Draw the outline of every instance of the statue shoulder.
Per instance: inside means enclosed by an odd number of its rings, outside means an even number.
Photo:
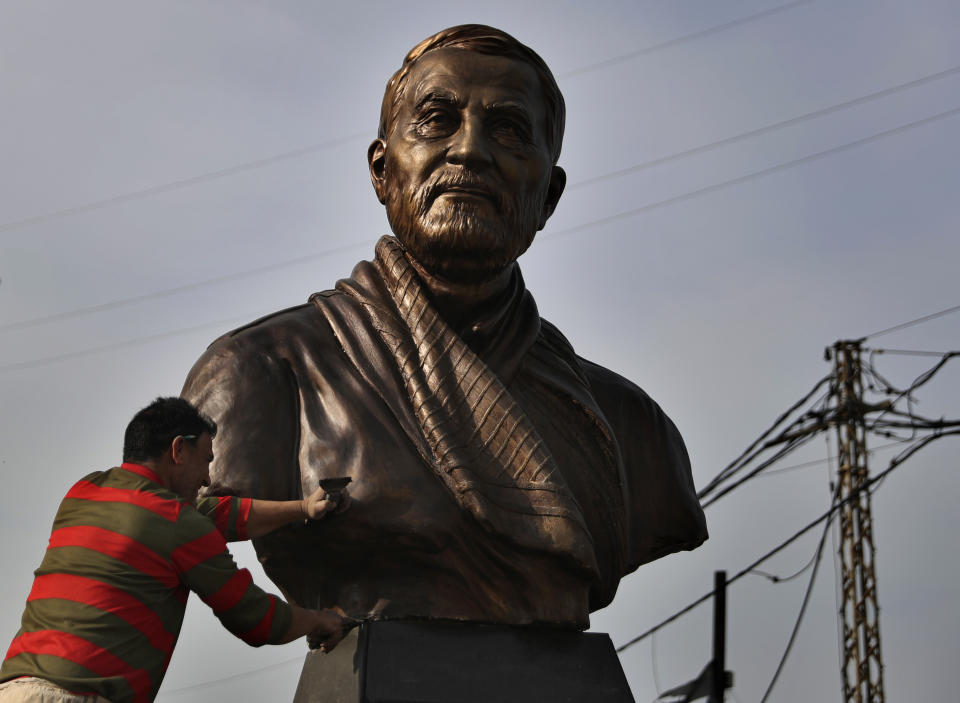
[[[181,395],[202,406],[210,403],[211,394],[223,398],[230,397],[245,388],[265,394],[271,387],[277,392],[290,385],[290,376],[294,367],[303,362],[304,354],[321,354],[338,349],[335,339],[324,317],[312,303],[306,303],[269,314],[224,334],[213,341],[198,359],[188,374]]]
[[[308,302],[271,313],[228,332],[214,340],[208,347],[208,351],[222,352],[227,351],[236,354],[259,354],[282,353],[285,347],[304,336],[314,336],[324,331],[323,318],[318,312],[313,304]]]
[[[214,341],[199,358],[187,376],[180,394],[217,423],[218,431],[214,441],[215,459],[211,466],[211,491],[217,495],[242,495],[273,499],[288,499],[296,496],[299,485],[297,462],[300,387],[309,380],[304,372],[318,356],[334,352],[335,341],[325,320],[313,304],[307,303],[270,314],[225,334]]]
[[[669,429],[679,437],[679,432],[658,404],[637,384],[610,369],[578,356],[578,360],[588,383],[598,403],[611,422],[620,415],[631,423],[637,422],[661,424],[665,420],[669,425]]]
[[[614,431],[629,430],[629,426],[621,428],[616,421],[620,418],[633,426],[638,422],[648,425],[652,422],[660,424],[664,418],[669,424],[669,429],[679,437],[679,433],[656,402],[642,389],[630,380],[611,370],[576,354],[571,344],[559,329],[547,320],[541,318],[541,339],[554,353],[563,358],[577,360],[574,364],[593,395],[595,400],[610,422],[615,424]]]
[[[613,371],[580,357],[580,364],[595,400],[609,423],[616,437],[623,462],[625,485],[630,512],[630,554],[627,573],[640,565],[676,551],[692,549],[700,545],[707,537],[706,521],[696,495],[689,456],[681,433],[666,412],[640,387]]]

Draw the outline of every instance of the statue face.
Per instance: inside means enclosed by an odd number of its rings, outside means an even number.
[[[462,49],[440,49],[425,54],[412,69],[386,140],[375,140],[369,151],[371,174],[378,197],[386,206],[390,227],[408,250],[429,272],[452,281],[481,281],[495,276],[525,251],[552,212],[565,184],[563,170],[552,165],[546,138],[545,109],[537,75],[530,65],[507,57],[487,55]]]

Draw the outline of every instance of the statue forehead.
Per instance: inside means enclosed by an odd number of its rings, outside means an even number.
[[[461,91],[482,91],[489,99],[518,101],[542,115],[545,111],[544,97],[535,69],[526,62],[514,57],[482,53],[474,50],[459,48],[442,48],[428,52],[418,59],[411,67],[401,102],[413,106],[427,94],[438,89],[457,94]]]

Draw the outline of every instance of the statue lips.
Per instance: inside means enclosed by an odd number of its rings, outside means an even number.
[[[443,180],[434,185],[430,190],[430,203],[443,196],[448,196],[457,200],[466,200],[483,201],[499,209],[500,205],[500,197],[498,192],[484,184],[481,180],[474,178],[457,177]]]
[[[441,194],[444,195],[451,194],[455,197],[467,197],[478,198],[492,202],[495,202],[492,194],[485,190],[466,186],[454,186],[444,190]]]

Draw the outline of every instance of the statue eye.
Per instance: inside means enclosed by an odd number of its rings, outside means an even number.
[[[456,124],[456,118],[449,110],[441,109],[432,109],[425,112],[420,118],[417,123],[417,132],[423,136],[439,136],[448,133],[454,129]]]
[[[530,138],[530,131],[524,123],[516,119],[508,117],[494,119],[490,125],[491,134],[500,141],[510,144],[525,144],[529,142]]]

